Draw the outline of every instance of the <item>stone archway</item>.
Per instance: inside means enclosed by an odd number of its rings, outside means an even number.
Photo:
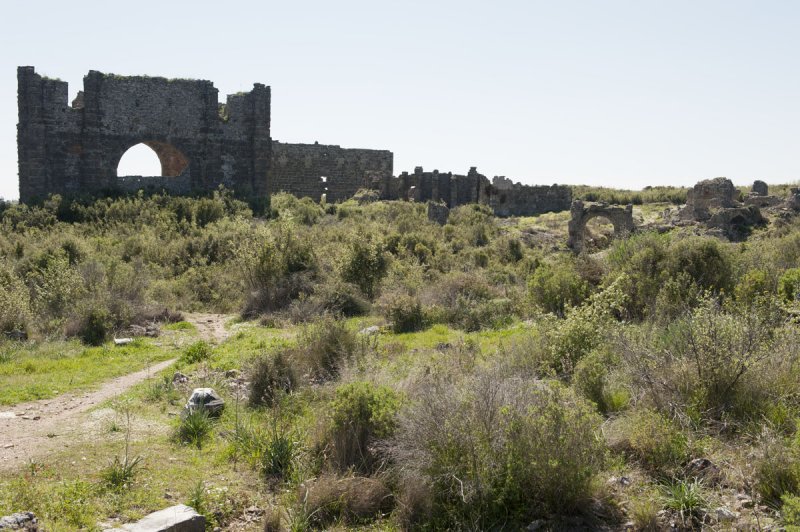
[[[593,203],[585,204],[581,200],[577,200],[572,203],[570,211],[571,217],[568,227],[568,246],[578,253],[584,249],[585,230],[587,222],[593,218],[598,217],[606,218],[614,227],[614,238],[631,233],[635,230],[632,213],[632,205],[623,206],[600,203]]]
[[[189,160],[183,152],[173,145],[166,142],[162,142],[153,140],[145,140],[147,141],[138,142],[124,150],[120,155],[115,167],[118,169],[121,159],[130,149],[140,145],[146,146],[152,150],[158,158],[161,168],[160,177],[177,177],[184,173],[189,168]]]
[[[116,179],[115,188],[127,192],[135,192],[139,190],[145,190],[156,191],[163,190],[173,194],[185,194],[191,191],[192,186],[190,172],[190,160],[180,148],[171,143],[157,140],[145,140],[131,144],[128,142],[120,145],[124,147],[112,163]],[[156,175],[119,175],[119,169],[123,156],[133,148],[146,145],[157,157],[161,169]]]

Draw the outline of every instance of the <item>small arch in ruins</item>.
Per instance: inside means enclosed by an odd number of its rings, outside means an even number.
[[[585,204],[581,200],[577,200],[572,203],[570,211],[571,217],[568,226],[568,246],[577,253],[585,250],[586,226],[589,221],[595,218],[605,218],[614,226],[613,237],[618,238],[636,231],[632,214],[632,205],[623,206],[619,205],[610,205],[603,203],[593,203]]]

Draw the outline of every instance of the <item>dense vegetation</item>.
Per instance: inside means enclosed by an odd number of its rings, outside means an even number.
[[[214,384],[232,407],[217,421],[200,414],[185,417],[173,434],[153,437],[166,454],[194,453],[227,477],[258,475],[256,486],[230,481],[225,498],[166,479],[124,456],[89,473],[69,471],[25,481],[0,476],[0,514],[33,508],[62,528],[78,528],[113,515],[138,515],[164,503],[139,485],[149,483],[173,490],[222,525],[254,498],[266,505],[266,529],[369,525],[384,529],[516,529],[540,518],[569,527],[576,521],[649,529],[673,521],[688,528],[723,520],[716,507],[735,509],[747,522],[800,524],[800,351],[796,319],[800,297],[800,221],[777,219],[742,243],[727,243],[689,228],[635,234],[599,253],[574,256],[564,248],[565,216],[499,220],[480,205],[455,208],[444,227],[427,220],[425,205],[401,202],[322,204],[281,194],[273,197],[266,217],[254,217],[249,207],[222,190],[211,198],[133,197],[67,205],[56,197],[38,207],[3,204],[0,248],[0,390],[11,389],[13,377],[62,346],[65,358],[84,356],[76,342],[100,346],[139,323],[179,321],[181,310],[238,314],[247,326],[220,347],[194,343],[182,349],[179,365],[195,384]],[[130,394],[141,413],[168,424],[165,411],[182,402],[184,392],[168,377]],[[681,202],[686,191],[652,188],[630,202]],[[228,369],[244,370],[249,386],[244,395],[221,378]],[[72,497],[85,502],[77,514],[49,506]],[[628,197],[624,191],[586,191],[594,199]],[[167,328],[191,336],[191,327],[178,323]],[[140,343],[129,348],[133,354],[156,344]],[[699,472],[697,458],[716,464]]]

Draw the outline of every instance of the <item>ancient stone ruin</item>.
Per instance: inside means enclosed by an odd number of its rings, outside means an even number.
[[[586,204],[582,201],[578,200],[572,202],[570,210],[571,216],[568,226],[568,246],[577,253],[581,252],[585,245],[585,231],[588,221],[597,217],[604,217],[614,226],[614,238],[625,236],[635,231],[635,226],[633,220],[633,207],[630,203],[626,206],[612,205],[601,203],[590,203]]]
[[[721,177],[698,182],[687,194],[687,203],[678,213],[678,221],[691,222],[701,222],[710,228],[719,230],[730,239],[737,240],[747,235],[752,227],[763,224],[764,220],[758,206],[754,204],[747,204],[740,200],[740,193],[729,179]],[[768,198],[769,196],[754,195],[758,198]],[[766,191],[766,187],[759,187],[760,190]]]
[[[32,67],[18,67],[18,144],[20,199],[26,203],[39,201],[51,193],[77,197],[144,189],[165,190],[174,194],[204,193],[224,185],[246,198],[259,198],[280,190],[319,200],[324,193],[332,201],[349,198],[362,186],[367,175],[392,176],[393,154],[387,150],[344,149],[338,146],[314,144],[285,144],[272,140],[270,130],[271,97],[269,87],[256,83],[251,91],[227,96],[225,103],[218,102],[218,91],[210,81],[137,76],[120,76],[93,71],[84,77],[83,89],[69,105],[67,83],[38,75]],[[127,149],[140,143],[151,147],[161,161],[162,175],[118,178],[117,167]]]
[[[303,197],[332,202],[348,199],[363,187],[378,190],[380,198],[443,202],[448,208],[469,203],[487,203],[500,215],[528,215],[568,209],[571,199],[571,188],[563,186],[540,187],[517,184],[500,177],[491,182],[473,167],[467,175],[424,171],[420,168],[393,178],[393,153],[387,150],[346,149],[336,145],[280,143],[270,137],[271,96],[270,87],[256,83],[251,91],[227,96],[224,103],[218,101],[218,91],[210,81],[138,76],[121,76],[91,71],[84,77],[82,89],[70,105],[67,82],[40,76],[32,66],[18,67],[18,145],[20,200],[25,203],[39,202],[51,193],[74,198],[149,190],[181,194],[208,193],[223,185],[251,201],[282,191]],[[117,176],[117,169],[124,152],[141,143],[154,150],[161,164],[160,176]]]
[[[429,172],[424,171],[422,167],[416,167],[413,173],[404,172],[398,177],[375,176],[371,178],[370,187],[378,191],[381,199],[389,200],[406,199],[414,201],[426,201],[441,202],[449,208],[470,203],[480,203],[489,205],[498,216],[529,216],[549,212],[557,212],[567,210],[571,204],[572,192],[570,187],[561,185],[543,186],[534,186],[515,183],[504,177],[494,177],[491,182],[473,166],[466,175],[460,175],[449,172],[443,173],[436,170]]]

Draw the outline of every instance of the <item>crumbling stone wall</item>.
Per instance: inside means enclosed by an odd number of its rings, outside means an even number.
[[[246,196],[261,196],[267,193],[267,173],[271,160],[272,142],[270,136],[270,88],[256,83],[252,91],[229,96],[225,104],[218,103],[218,91],[209,80],[171,80],[156,77],[120,76],[91,71],[84,78],[84,88],[70,106],[67,102],[68,83],[42,77],[31,67],[18,67],[18,153],[21,202],[35,202],[54,192],[69,196],[94,195],[133,188],[143,183],[140,177],[127,183],[117,178],[117,166],[123,154],[135,144],[144,143],[153,148],[161,161],[163,178],[146,177],[147,184],[182,192],[186,189],[200,192],[212,190],[223,184]]]
[[[571,218],[568,224],[568,246],[576,252],[582,251],[584,247],[586,223],[594,217],[604,217],[613,224],[615,237],[620,237],[633,232],[635,228],[632,213],[633,205],[622,206],[610,205],[603,203],[593,203],[585,204],[581,200],[577,200],[572,203],[570,211]]]
[[[549,212],[558,212],[566,210],[570,207],[572,199],[572,191],[570,187],[561,185],[543,186],[534,186],[515,183],[503,176],[498,176],[493,178],[489,196],[489,204],[498,216],[529,216]]]
[[[550,212],[567,210],[571,203],[571,188],[562,185],[544,186],[532,186],[515,183],[503,177],[495,177],[492,183],[473,166],[466,175],[424,171],[422,167],[416,167],[413,173],[403,172],[399,177],[373,176],[368,185],[379,191],[382,199],[408,199],[416,201],[426,201],[441,202],[449,208],[470,203],[482,203],[491,206],[498,216],[527,216]]]
[[[387,178],[391,177],[393,169],[393,153],[386,150],[356,149],[345,149],[335,145],[307,144],[286,144],[273,141],[273,163],[269,174],[270,192],[284,191],[299,196],[308,196],[318,201],[323,193],[328,201],[340,201],[352,197],[359,189],[364,187],[368,177]]]

